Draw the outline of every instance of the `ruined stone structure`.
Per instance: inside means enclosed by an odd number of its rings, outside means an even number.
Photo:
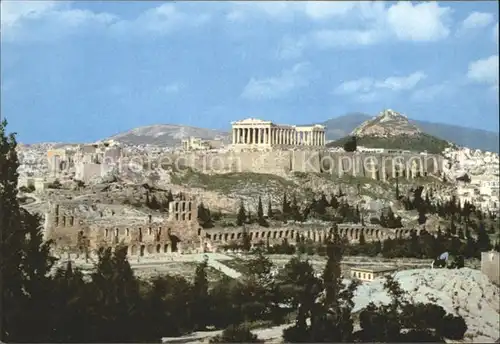
[[[218,247],[241,241],[245,232],[247,233],[252,244],[256,244],[269,241],[270,244],[279,244],[285,239],[291,244],[295,244],[296,240],[301,237],[305,239],[320,243],[324,241],[331,232],[332,228],[319,228],[316,226],[292,225],[280,228],[267,228],[256,225],[251,225],[244,228],[226,228],[222,229],[216,228],[203,230],[206,247],[210,250],[216,250]],[[338,224],[339,235],[346,238],[351,242],[358,242],[362,232],[366,241],[384,240],[388,238],[405,238],[409,237],[411,233],[411,229],[386,229],[378,226],[351,224]],[[420,235],[420,230],[417,230],[417,235]]]
[[[167,216],[158,216],[128,213],[124,214],[117,213],[108,205],[104,205],[109,208],[98,208],[94,205],[82,210],[82,206],[52,204],[45,218],[45,240],[53,240],[53,247],[56,252],[67,252],[93,255],[100,247],[115,247],[119,245],[126,246],[130,257],[162,253],[199,251],[202,247],[201,232],[197,219],[197,204],[195,200],[176,200],[169,203],[169,211]]]
[[[481,272],[487,276],[494,283],[500,286],[500,252],[494,251],[487,252],[481,252]]]
[[[283,125],[279,125],[272,122],[253,118],[249,118],[240,121],[232,122],[232,147],[237,150],[246,149],[266,149],[277,147],[310,146],[319,147],[324,146],[326,141],[325,136],[325,127],[321,125],[305,126]]]

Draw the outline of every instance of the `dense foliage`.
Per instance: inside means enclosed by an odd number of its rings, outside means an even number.
[[[441,154],[450,144],[446,141],[430,135],[424,133],[417,135],[406,135],[387,137],[364,136],[358,137],[356,141],[357,145],[370,148],[377,148],[392,149],[416,151],[420,152],[425,151],[432,154]],[[327,147],[345,147],[346,144],[352,140],[351,136],[348,136],[327,144]]]

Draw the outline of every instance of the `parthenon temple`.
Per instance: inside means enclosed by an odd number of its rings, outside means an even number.
[[[232,146],[239,149],[244,148],[260,148],[283,147],[300,146],[319,147],[325,145],[325,127],[321,125],[304,126],[286,125],[277,125],[272,122],[253,118],[249,118],[240,121],[232,122]]]

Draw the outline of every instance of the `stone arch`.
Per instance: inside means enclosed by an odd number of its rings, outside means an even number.
[[[272,233],[273,237],[271,238],[276,239],[278,231],[277,233],[277,231],[273,231],[273,235]]]
[[[229,237],[228,233],[225,233],[224,236],[224,241],[226,241],[227,242]]]
[[[355,232],[355,240],[358,240],[360,235],[361,235],[362,229],[355,229],[354,234]]]
[[[160,253],[161,251],[161,246],[162,245],[158,244],[156,246],[156,253]]]
[[[283,231],[280,230],[279,233],[278,237],[281,238],[283,237]]]
[[[235,232],[231,233],[230,238],[232,240],[236,239],[235,238],[235,233],[233,233]]]
[[[369,236],[372,237],[373,237],[374,233],[375,230],[372,228],[370,229],[369,230]]]
[[[164,253],[167,253],[168,251],[169,244],[168,246],[168,244],[164,244]]]
[[[150,243],[147,247],[147,253],[149,254],[153,254],[154,252],[154,246],[151,244]]]
[[[141,245],[140,248],[140,256],[144,256],[145,254],[145,245]]]
[[[137,253],[137,247],[136,245],[132,245],[130,248],[130,255],[136,255]]]

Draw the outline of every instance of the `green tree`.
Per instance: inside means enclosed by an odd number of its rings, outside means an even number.
[[[343,147],[346,152],[353,152],[357,150],[357,140],[355,136],[351,136],[345,143]]]
[[[193,297],[191,310],[192,310],[194,328],[199,331],[200,330],[204,330],[208,324],[207,323],[209,317],[206,312],[207,306],[209,303],[208,282],[207,273],[208,263],[208,259],[205,257],[202,263],[197,264],[195,272],[193,287]]]
[[[53,264],[54,260],[49,253],[50,243],[43,243],[39,218],[21,209],[17,199],[18,168],[19,164],[16,149],[17,144],[15,134],[6,135],[6,129],[7,123],[4,119],[0,124],[0,250],[1,257],[0,272],[0,287],[2,294],[2,312],[1,341],[6,342],[23,342],[50,341],[48,318],[40,315],[47,313],[46,307],[50,304],[51,285],[47,274]]]
[[[258,201],[257,218],[258,224],[261,226],[268,227],[268,224],[264,216],[262,201],[260,195]]]
[[[269,198],[268,203],[267,215],[268,219],[272,219],[273,218],[273,214],[272,207],[271,198]]]
[[[246,215],[246,211],[244,206],[243,201],[241,201],[237,216],[237,224],[238,226],[242,226],[245,222],[247,217]]]

